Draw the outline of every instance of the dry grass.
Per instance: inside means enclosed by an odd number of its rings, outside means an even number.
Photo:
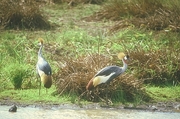
[[[65,93],[74,94],[80,95],[85,92],[85,94],[82,97],[87,100],[92,101],[98,101],[106,98],[106,94],[108,95],[108,99],[111,100],[113,99],[118,100],[118,98],[123,95],[123,97],[130,101],[134,100],[135,96],[139,93],[144,94],[143,83],[142,81],[136,79],[132,74],[128,74],[124,73],[125,74],[121,76],[112,81],[108,86],[108,90],[105,84],[103,84],[94,89],[90,91],[84,92],[86,91],[86,86],[90,79],[102,68],[108,65],[110,65],[114,64],[115,60],[117,60],[117,58],[113,58],[113,60],[110,59],[110,56],[101,55],[97,54],[89,54],[88,56],[84,56],[77,59],[76,60],[67,58],[68,59],[63,59],[67,62],[65,62],[65,66],[60,69],[54,77],[55,77],[57,90],[60,95]],[[124,93],[121,95],[119,94],[122,92]],[[121,65],[123,64],[119,64],[117,65]]]
[[[19,29],[25,28],[30,29],[48,29],[50,28],[50,24],[49,23],[42,15],[39,9],[39,6],[35,0],[27,0],[24,2],[23,2],[20,0],[14,0],[16,1],[8,0],[2,0],[0,3],[0,10],[1,26],[2,28]]]
[[[127,26],[132,25],[137,26],[135,27],[142,28],[156,30],[161,30],[166,29],[172,31],[179,32],[180,30],[180,10],[178,6],[175,2],[171,2],[171,7],[168,7],[162,4],[160,1],[156,0],[147,1],[143,0],[126,0],[128,1],[122,0],[113,0],[103,7],[100,11],[96,13],[92,16],[85,18],[87,21],[94,20],[99,20],[106,19],[116,21],[118,21],[116,25],[110,27],[110,32],[112,32],[120,29]]]
[[[178,84],[180,81],[180,65],[179,67],[180,61],[180,55],[173,49],[164,49],[166,48],[162,49],[161,50],[148,52],[148,53],[142,50],[135,50],[130,52],[130,55],[133,61],[131,68],[138,72],[134,73],[137,75],[138,79],[142,79],[146,82],[145,83],[155,84],[153,85],[160,85],[173,84]]]

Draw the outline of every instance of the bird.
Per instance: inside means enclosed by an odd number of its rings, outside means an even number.
[[[17,110],[17,109],[16,105],[13,105],[9,110],[9,112],[16,112]]]
[[[39,94],[40,96],[41,82],[43,83],[45,88],[46,88],[46,94],[47,92],[47,88],[50,88],[52,84],[52,72],[50,64],[45,60],[42,54],[43,42],[45,41],[41,38],[38,39],[40,47],[38,53],[38,60],[36,65],[36,69],[37,73],[40,78]]]
[[[123,67],[121,67],[114,65],[105,67],[95,74],[95,75],[88,83],[86,87],[86,90],[90,90],[103,83],[109,84],[111,81],[120,75],[125,72],[128,66],[128,62],[130,58],[129,59],[129,55],[126,55],[122,52],[121,51],[118,55],[118,57],[121,61],[122,59],[123,65]]]

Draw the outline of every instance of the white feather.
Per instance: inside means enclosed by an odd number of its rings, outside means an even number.
[[[106,83],[109,78],[114,74],[116,73],[114,72],[113,71],[110,75],[106,76],[105,75],[103,76],[97,76],[100,80],[99,84],[98,85],[102,83]]]

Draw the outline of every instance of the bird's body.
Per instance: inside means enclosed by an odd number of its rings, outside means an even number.
[[[41,45],[39,50],[38,53],[38,61],[36,65],[37,72],[41,80],[40,83],[40,89],[41,87],[41,82],[43,83],[45,88],[50,88],[52,84],[52,79],[51,74],[52,76],[52,71],[50,66],[48,62],[44,59],[42,55],[43,41],[44,40],[40,39],[39,38],[40,44]],[[40,95],[40,90],[39,93]]]
[[[129,57],[126,57],[124,54],[120,53],[118,57],[121,59],[122,59],[123,63],[123,67],[115,66],[108,66],[100,70],[89,82],[86,87],[87,90],[93,89],[92,88],[97,86],[103,83],[110,83],[110,81],[111,81],[115,78],[122,74],[127,68],[127,61]]]

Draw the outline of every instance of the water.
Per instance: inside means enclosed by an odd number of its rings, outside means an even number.
[[[117,109],[105,109],[101,108],[93,109],[85,109],[77,108],[79,109],[61,108],[56,107],[50,108],[30,107],[18,107],[17,112],[15,112],[13,113],[8,111],[11,106],[0,106],[0,119],[180,119],[180,113],[170,112],[154,112],[138,110]]]

